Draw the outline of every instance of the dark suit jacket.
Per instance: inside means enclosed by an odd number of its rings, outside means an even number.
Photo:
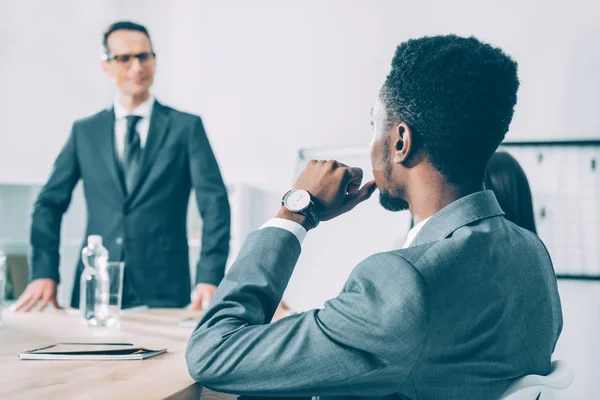
[[[293,233],[279,228],[264,228],[248,236],[236,261],[219,287],[213,301],[190,339],[186,356],[190,374],[199,382],[214,390],[258,396],[388,396],[418,400],[448,399],[475,400],[496,400],[515,379],[528,374],[549,374],[553,351],[562,327],[562,315],[556,280],[550,258],[543,244],[536,235],[506,220],[492,191],[485,191],[466,196],[443,208],[426,223],[409,248],[373,255],[359,264],[349,277],[341,293],[321,309],[290,316],[269,325],[302,249]]]
[[[124,284],[123,307],[143,304],[153,307],[182,307],[189,304],[191,286],[186,221],[190,190],[194,189],[203,222],[201,258],[197,266],[197,283],[219,284],[223,276],[229,248],[230,228],[230,212],[227,194],[217,163],[199,117],[181,112],[155,102],[152,113],[147,141],[143,150],[139,174],[131,193],[127,195],[114,144],[114,114],[111,108],[74,123],[71,134],[55,163],[50,178],[41,191],[34,207],[31,231],[30,279],[49,278],[59,281],[59,242],[62,217],[69,205],[74,186],[82,178],[87,207],[87,224],[86,235],[97,234],[102,236],[111,260],[122,260],[126,262]],[[72,307],[78,307],[80,275],[83,267],[81,260],[77,267],[72,302]]]

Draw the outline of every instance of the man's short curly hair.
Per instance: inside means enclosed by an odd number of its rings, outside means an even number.
[[[473,37],[466,38],[453,35],[444,35],[408,40],[397,47],[392,63],[392,68],[379,95],[386,106],[389,124],[406,123],[413,133],[415,144],[426,152],[430,161],[450,182],[458,183],[482,182],[486,164],[506,134],[514,112],[519,84],[516,62],[500,49],[484,43]]]

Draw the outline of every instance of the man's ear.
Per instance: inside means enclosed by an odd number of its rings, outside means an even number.
[[[101,67],[104,72],[108,77],[112,78],[112,75],[109,67],[109,63],[106,61],[102,61],[101,63]]]
[[[405,162],[411,154],[412,146],[412,133],[409,127],[404,122],[400,122],[395,128],[393,133],[392,142],[394,145],[394,155],[393,162],[396,164],[400,164]]]

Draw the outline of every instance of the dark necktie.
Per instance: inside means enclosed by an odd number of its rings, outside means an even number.
[[[134,115],[126,116],[127,124],[127,132],[125,138],[123,165],[123,170],[128,194],[131,193],[132,188],[138,173],[141,156],[141,151],[140,138],[136,128],[137,124],[141,119],[142,117]]]

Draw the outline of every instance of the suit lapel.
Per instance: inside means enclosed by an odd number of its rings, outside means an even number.
[[[163,106],[157,101],[155,100],[150,121],[150,125],[148,135],[145,146],[142,152],[142,157],[140,163],[140,168],[138,174],[128,198],[129,200],[133,199],[139,191],[152,166],[153,161],[157,152],[162,146],[166,138],[167,131],[170,115],[169,109]]]
[[[471,194],[455,201],[439,211],[426,223],[410,245],[411,247],[444,239],[461,227],[483,219],[505,214],[500,207],[493,191],[486,190]]]
[[[99,154],[102,159],[107,172],[113,182],[115,191],[117,192],[121,201],[125,196],[125,189],[124,184],[120,176],[120,171],[116,155],[114,136],[114,127],[115,121],[113,108],[105,110],[99,117],[98,126],[98,133],[95,135],[90,135],[96,139],[96,147],[99,151]]]

